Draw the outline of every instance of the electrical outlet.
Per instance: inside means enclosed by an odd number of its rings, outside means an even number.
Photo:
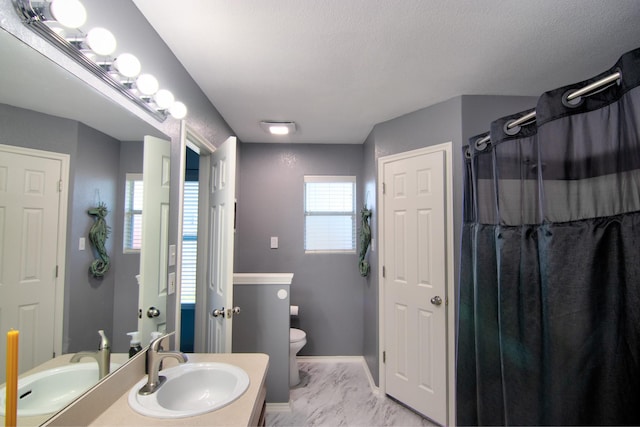
[[[176,272],[172,272],[168,274],[168,295],[174,294],[176,291]]]

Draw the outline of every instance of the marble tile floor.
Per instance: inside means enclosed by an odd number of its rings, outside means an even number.
[[[309,426],[433,426],[437,425],[422,417],[387,397],[374,394],[370,386],[362,361],[357,359],[344,361],[341,358],[339,362],[305,360],[299,362],[301,383],[290,391],[291,412],[273,412],[267,409],[265,425],[274,427]]]

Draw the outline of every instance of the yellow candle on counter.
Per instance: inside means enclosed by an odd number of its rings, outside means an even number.
[[[5,427],[13,427],[17,425],[17,397],[18,363],[18,352],[19,332],[16,330],[10,330],[7,334],[6,376],[6,393],[5,416]]]

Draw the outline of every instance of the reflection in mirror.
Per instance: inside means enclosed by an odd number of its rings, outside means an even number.
[[[176,284],[175,273],[171,273],[172,278],[168,279],[168,265],[175,265],[176,247],[169,248],[168,240],[169,224],[170,168],[170,142],[147,135],[144,139],[144,165],[142,240],[144,244],[141,250],[139,306],[143,312],[138,322],[142,342],[145,346],[149,342],[152,332],[166,332],[166,302],[169,283],[175,289]]]
[[[98,349],[98,330],[104,329],[112,344],[112,361],[126,362],[129,340],[126,333],[138,329],[138,285],[135,277],[140,271],[140,254],[123,251],[124,198],[127,173],[142,173],[144,145],[142,141],[145,134],[167,138],[154,127],[136,117],[4,30],[0,31],[0,142],[3,146],[0,155],[0,313],[0,386],[5,379],[6,332],[11,328],[20,330],[19,369],[21,374],[45,369],[59,363],[68,364],[72,353]],[[100,202],[105,203],[109,211],[106,220],[111,230],[106,245],[112,260],[112,267],[102,279],[93,278],[87,269],[94,258],[87,236],[93,221],[86,211]],[[40,198],[44,194],[53,194],[52,207],[33,206],[30,200]],[[43,319],[49,329],[43,330],[37,321]],[[20,188],[19,192],[5,191],[5,187]],[[80,363],[96,363],[87,357]],[[47,291],[35,290],[41,283]],[[22,176],[26,181],[13,181]],[[155,306],[162,312],[166,307]],[[32,421],[36,425],[45,420]]]

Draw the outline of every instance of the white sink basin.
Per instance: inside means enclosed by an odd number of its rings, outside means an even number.
[[[187,362],[161,371],[160,375],[166,377],[166,381],[154,393],[147,395],[140,395],[137,391],[147,383],[147,377],[138,382],[131,390],[128,397],[129,404],[133,410],[143,415],[159,418],[178,418],[199,415],[219,409],[229,404],[241,396],[247,389],[249,385],[249,377],[243,369],[226,363],[191,363]]]
[[[17,416],[32,416],[43,415],[57,412],[66,406],[98,382],[99,378],[97,363],[74,363],[32,374],[18,380],[18,394]],[[6,396],[6,388],[4,384],[0,389],[0,416],[5,416]],[[121,364],[111,363],[110,371],[115,370]]]

